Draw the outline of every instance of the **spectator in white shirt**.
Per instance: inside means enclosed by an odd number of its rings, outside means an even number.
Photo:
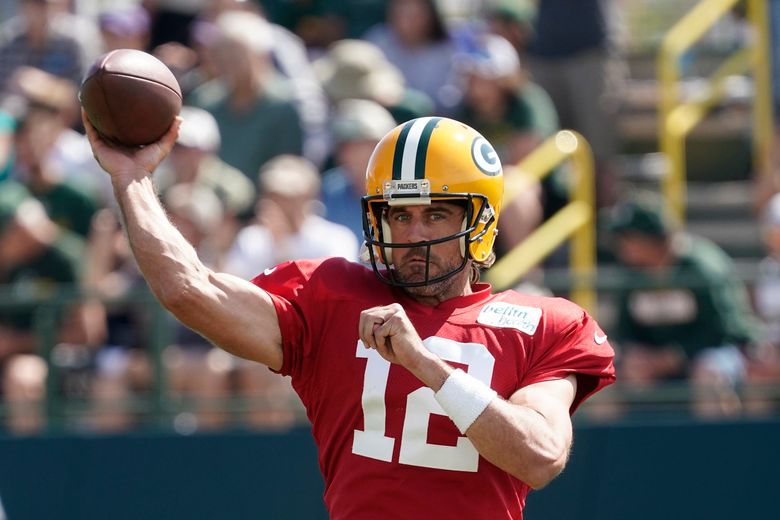
[[[320,187],[319,173],[312,163],[300,156],[282,155],[268,162],[260,171],[258,188],[260,195],[256,210],[256,221],[240,231],[224,262],[223,269],[227,272],[250,279],[266,269],[288,260],[337,256],[356,260],[359,250],[358,242],[352,232],[346,227],[326,220],[319,216],[321,208],[318,198]]]

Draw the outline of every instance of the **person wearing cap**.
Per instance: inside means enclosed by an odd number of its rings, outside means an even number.
[[[461,119],[473,126],[494,143],[504,163],[513,164],[522,159],[544,139],[554,134],[559,128],[557,114],[551,100],[545,91],[531,81],[523,68],[516,49],[503,37],[488,32],[475,35],[469,49],[459,54],[458,71],[465,85],[464,96],[457,113]]]
[[[615,206],[608,215],[608,227],[614,239],[615,252],[619,263],[625,270],[624,288],[617,295],[618,307],[617,326],[613,336],[622,348],[621,375],[626,385],[645,386],[660,382],[688,379],[693,386],[694,396],[693,408],[696,413],[707,416],[733,415],[741,411],[741,403],[733,387],[744,379],[746,371],[746,349],[753,343],[757,322],[749,304],[746,288],[736,275],[731,260],[721,248],[704,238],[685,233],[671,215],[660,198],[649,194],[639,194]]]
[[[220,202],[222,215],[213,233],[215,240],[211,244],[215,248],[214,255],[219,258],[227,251],[241,226],[252,217],[256,200],[256,186],[239,170],[228,164],[219,157],[221,142],[220,132],[216,121],[210,113],[200,108],[184,106],[181,111],[182,122],[178,138],[169,158],[155,177],[155,183],[164,197],[172,187],[182,185],[210,190]]]
[[[423,91],[409,87],[400,70],[388,60],[382,50],[376,45],[367,41],[352,39],[344,39],[333,43],[328,49],[325,55],[316,60],[313,65],[315,73],[332,104],[337,105],[346,99],[361,99],[373,101],[388,110],[398,124],[417,117],[427,116],[434,113],[435,107],[433,100]]]
[[[222,203],[228,217],[236,217],[251,214],[256,194],[255,186],[242,172],[220,159],[221,137],[217,122],[209,112],[196,107],[184,106],[180,113],[182,122],[178,138],[170,156],[170,160],[161,168],[155,178],[155,183],[163,194],[172,186],[182,184],[203,186],[213,191]]]
[[[323,173],[320,197],[325,207],[325,217],[329,220],[349,228],[355,236],[358,243],[362,243],[364,237],[362,219],[360,218],[361,204],[360,200],[365,189],[365,172],[371,155],[374,149],[384,135],[395,127],[396,123],[390,113],[380,105],[372,101],[360,99],[347,99],[337,105],[332,124],[335,166]]]
[[[0,287],[4,294],[22,295],[40,301],[51,296],[58,284],[73,287],[79,284],[85,243],[76,235],[63,230],[49,219],[41,203],[32,197],[23,186],[12,181],[4,181],[0,186]],[[45,361],[38,355],[42,346],[39,342],[40,331],[35,328],[36,305],[0,309],[0,382],[3,396],[9,406],[8,427],[12,432],[25,433],[36,431],[44,424],[38,408],[44,395],[44,387],[47,369]],[[56,318],[57,322],[56,342],[74,345],[96,345],[104,332],[102,307],[93,303],[78,302],[61,309]]]
[[[517,51],[507,40],[498,35],[487,33],[477,33],[468,49],[459,56],[457,69],[464,82],[464,97],[456,112],[458,118],[475,128],[493,144],[503,164],[513,167],[545,140],[559,130],[557,114],[550,98],[539,86],[530,81],[522,67]],[[562,171],[558,169],[540,185],[529,182],[529,189],[520,192],[517,199],[505,208],[505,214],[514,215],[509,218],[522,224],[503,230],[498,239],[498,253],[505,252],[523,240],[538,224],[544,216],[548,217],[567,202],[567,187]]]

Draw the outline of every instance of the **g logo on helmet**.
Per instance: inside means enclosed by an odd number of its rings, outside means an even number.
[[[471,150],[472,158],[477,167],[485,174],[491,176],[495,176],[501,172],[501,164],[498,155],[490,143],[483,136],[477,136],[472,143]]]

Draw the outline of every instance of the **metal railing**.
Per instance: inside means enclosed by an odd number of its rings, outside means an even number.
[[[224,427],[244,425],[248,413],[266,410],[292,410],[299,422],[307,421],[299,403],[290,401],[269,403],[263,396],[232,395],[212,398],[171,395],[166,381],[165,348],[171,343],[173,322],[166,312],[154,299],[149,291],[140,290],[124,297],[105,301],[116,307],[132,306],[134,311],[143,312],[145,327],[141,332],[143,346],[153,369],[153,377],[150,387],[131,395],[97,403],[95,395],[71,395],[63,390],[63,378],[67,378],[69,368],[64,366],[57,353],[56,324],[63,308],[84,299],[85,295],[69,287],[62,287],[43,297],[23,297],[0,290],[0,310],[22,309],[34,312],[34,329],[39,341],[39,351],[46,360],[48,367],[45,399],[38,403],[46,432],[101,431],[85,425],[84,419],[94,418],[105,411],[126,413],[141,418],[128,427],[158,431],[179,430],[176,419],[183,414],[209,410],[218,410],[230,416]],[[618,413],[620,417],[632,416],[650,418],[657,416],[685,416],[690,413],[695,391],[687,381],[660,383],[650,388],[635,388],[620,383],[584,406],[579,421],[611,421]],[[740,395],[748,401],[763,400],[771,404],[771,413],[776,414],[780,406],[780,382],[753,383],[749,382],[739,388]],[[605,273],[595,281],[595,287],[601,294],[608,295],[628,285],[637,284],[637,280],[615,273]],[[7,408],[0,398],[0,433],[7,418]],[[755,273],[745,273],[747,281],[755,278]],[[571,287],[559,284],[558,289],[565,290]],[[742,417],[751,416],[747,410]],[[557,277],[558,283],[565,277]]]
[[[683,57],[713,26],[742,0],[703,0],[678,22],[667,34],[662,43],[657,63],[660,86],[659,127],[659,146],[667,161],[667,171],[662,181],[662,191],[672,212],[683,222],[685,217],[686,193],[686,138],[723,97],[727,80],[731,76],[752,71],[754,89],[752,105],[753,112],[752,123],[753,161],[755,171],[764,172],[769,156],[772,122],[768,43],[769,39],[767,0],[747,0],[747,19],[754,30],[752,45],[733,52],[708,79],[704,93],[693,100],[683,100],[680,92],[681,86]]]
[[[570,202],[537,228],[534,232],[497,262],[487,273],[486,279],[499,289],[508,288],[515,284],[531,269],[567,240],[572,239],[569,252],[572,281],[571,299],[591,312],[595,312],[596,296],[594,288],[596,260],[594,164],[591,150],[586,140],[575,131],[563,130],[550,137],[517,165],[517,172],[508,174],[505,181],[505,203],[516,197],[519,191],[526,188],[528,181],[540,181],[553,172],[555,168],[569,159],[574,173],[574,181],[570,187]]]
[[[168,379],[170,367],[166,365],[165,349],[173,344],[175,322],[145,285],[120,296],[110,298],[86,292],[71,284],[52,284],[41,292],[23,294],[0,284],[0,313],[29,313],[32,317],[31,329],[37,341],[36,351],[47,364],[44,399],[11,404],[0,397],[0,433],[4,428],[4,423],[14,413],[41,417],[46,432],[83,431],[101,430],[88,424],[103,412],[119,413],[139,418],[134,428],[157,430],[179,430],[176,419],[182,415],[207,410],[218,410],[231,417],[225,424],[243,425],[248,414],[259,412],[289,412],[297,423],[305,423],[307,419],[299,402],[291,396],[279,397],[272,403],[263,395],[236,394],[204,398],[172,391]],[[93,380],[98,370],[94,363],[95,355],[106,345],[70,345],[59,343],[58,332],[61,317],[66,316],[66,310],[73,305],[96,299],[101,301],[105,306],[119,312],[142,316],[135,325],[139,345],[116,345],[125,348],[141,347],[150,368],[151,380],[141,389],[134,389],[132,394],[106,400],[91,391],[72,392],[66,381],[74,377],[73,372],[87,372],[86,377]],[[88,357],[76,363],[66,360],[75,357]],[[84,356],[74,356],[74,353],[89,353]],[[278,427],[270,423],[267,428],[273,429]]]
[[[87,294],[76,286],[68,284],[59,284],[46,291],[34,294],[21,294],[13,292],[7,287],[0,286],[0,310],[10,310],[30,312],[32,316],[32,329],[37,340],[37,351],[45,361],[48,367],[46,381],[46,397],[44,401],[47,430],[56,431],[63,429],[64,419],[80,407],[77,402],[66,402],[61,389],[63,371],[56,359],[58,316],[63,316],[65,308],[97,296]],[[105,304],[131,307],[136,306],[145,310],[149,316],[148,326],[143,343],[148,352],[153,372],[153,378],[150,397],[137,407],[151,412],[154,417],[161,417],[168,406],[166,375],[162,362],[162,351],[169,342],[170,334],[165,312],[148,289],[141,288],[116,298],[100,298]],[[6,414],[6,405],[0,400],[0,418]]]

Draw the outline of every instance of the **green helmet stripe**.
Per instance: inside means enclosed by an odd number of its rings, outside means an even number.
[[[393,159],[392,174],[392,180],[402,180],[402,173],[403,153],[408,136],[412,126],[413,126],[415,121],[408,121],[401,130],[395,147]]]
[[[429,143],[434,129],[441,119],[440,117],[432,117],[425,125],[422,131],[417,149],[415,164],[415,179],[425,179],[425,167]]]

